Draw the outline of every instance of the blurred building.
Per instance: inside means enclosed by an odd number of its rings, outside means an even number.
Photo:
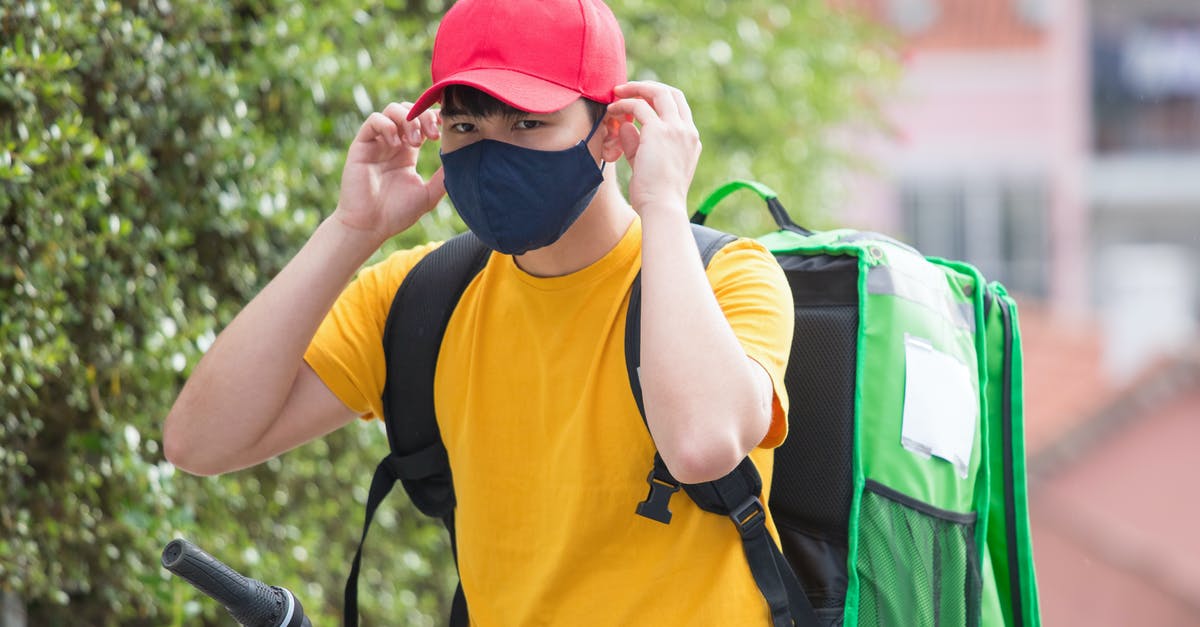
[[[1026,360],[1027,452],[1030,473],[1032,533],[1044,625],[1051,626],[1200,625],[1200,537],[1192,531],[1200,510],[1193,483],[1200,472],[1200,459],[1193,449],[1200,440],[1200,352],[1159,361],[1125,383],[1116,383],[1104,371],[1101,360],[1103,336],[1101,325],[1063,325],[1037,306],[1026,306],[1022,316]]]
[[[887,136],[862,139],[855,147],[874,163],[874,171],[855,176],[840,222],[894,234],[932,255],[966,259],[1019,295],[1026,338],[1027,416],[1035,544],[1046,625],[1200,624],[1200,548],[1184,528],[1199,510],[1186,483],[1200,472],[1200,457],[1187,450],[1200,439],[1200,361],[1195,356],[1200,254],[1200,3],[1196,0],[851,0],[847,3],[893,29],[902,44],[903,73],[893,101],[886,103]]]
[[[880,171],[856,181],[849,219],[900,235],[927,253],[971,260],[988,275],[1018,292],[1049,302],[1059,311],[1077,314],[1087,306],[1088,212],[1084,177],[1088,159],[1088,95],[1085,10],[1081,0],[858,0],[857,5],[881,22],[892,25],[902,39],[903,76],[895,99],[886,106],[892,137],[866,145]]]

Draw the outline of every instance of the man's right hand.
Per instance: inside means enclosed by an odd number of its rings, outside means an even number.
[[[405,119],[413,103],[390,103],[382,112],[372,113],[363,124],[350,146],[343,171],[338,205],[332,217],[347,227],[366,234],[379,243],[411,227],[420,217],[434,208],[445,192],[441,168],[426,182],[416,170],[419,151],[425,140],[440,140],[440,111],[428,110],[410,122]]]
[[[357,412],[344,405],[303,360],[304,354],[318,327],[354,273],[386,239],[411,227],[421,216],[431,210],[445,193],[441,169],[427,182],[415,171],[419,150],[426,139],[440,139],[438,112],[429,110],[410,123],[404,120],[411,104],[394,104],[368,117],[350,147],[343,173],[339,204],[287,266],[225,327],[191,374],[165,421],[163,438],[165,457],[182,469],[197,474],[217,474],[256,464],[353,421]]]

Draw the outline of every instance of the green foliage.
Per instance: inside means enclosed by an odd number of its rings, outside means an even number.
[[[688,199],[692,208],[723,183],[741,177],[764,182],[778,192],[782,202],[801,223],[828,222],[840,199],[833,173],[856,162],[835,144],[832,132],[876,127],[878,110],[876,104],[896,67],[884,30],[851,14],[831,8],[825,0],[678,0],[674,1],[626,0],[609,3],[623,23],[632,78],[660,81],[680,87],[686,94],[705,148]],[[744,235],[757,235],[774,226],[762,204],[748,195],[735,197],[715,210],[710,225]]]
[[[334,205],[345,148],[366,114],[393,100],[413,99],[427,83],[429,51],[444,1],[371,0],[306,3],[263,0],[49,2],[15,0],[0,7],[0,491],[0,588],[14,590],[29,603],[31,624],[136,625],[226,623],[212,604],[161,571],[157,554],[171,537],[186,536],[251,575],[295,589],[319,625],[337,622],[344,578],[356,542],[370,473],[387,449],[377,424],[356,425],[254,469],[212,479],[178,473],[161,456],[161,422],[184,379],[218,332],[288,259]],[[872,91],[891,66],[870,28],[817,2],[620,0],[611,4],[626,28],[632,75],[677,84],[689,95],[705,144],[692,201],[734,176],[754,176],[773,186],[794,210],[830,205],[824,180],[843,160],[826,139],[828,130],[870,120]],[[420,518],[402,497],[394,497],[378,516],[361,580],[365,619],[374,624],[433,624],[444,613],[454,575],[442,529]],[[462,226],[447,203],[387,246],[391,249],[449,235]],[[766,214],[719,210],[715,224],[751,234],[766,227]],[[435,153],[421,162],[427,173],[437,166]]]
[[[211,619],[219,615],[211,603],[187,603],[197,596],[157,566],[157,553],[170,538],[184,534],[249,573],[293,588],[326,625],[334,621],[371,470],[386,451],[377,427],[352,428],[256,470],[210,480],[175,473],[160,452],[161,421],[186,375],[218,331],[286,261],[333,203],[345,146],[365,114],[356,100],[380,101],[406,74],[415,86],[428,51],[431,14],[379,5],[356,12],[332,3],[318,10],[253,3],[69,3],[56,7],[38,2],[10,8],[0,23],[0,148],[0,218],[2,222],[0,403],[4,407],[0,462],[6,497],[0,505],[0,581],[30,602],[32,624],[161,624],[203,609]],[[443,535],[402,506],[380,520],[364,579],[368,616],[404,616],[409,624],[432,622],[444,603],[448,572]],[[408,65],[376,62],[364,55],[412,60]],[[369,53],[357,45],[378,41]]]

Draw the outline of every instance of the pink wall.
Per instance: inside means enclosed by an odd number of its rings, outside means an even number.
[[[1049,240],[1051,244],[1050,303],[1057,314],[1078,315],[1088,301],[1086,268],[1087,214],[1083,185],[1087,160],[1088,90],[1086,43],[1087,19],[1082,0],[1059,2],[1056,15],[1039,45],[1007,48],[917,49],[909,51],[894,101],[885,110],[895,136],[858,139],[855,149],[870,156],[877,171],[853,176],[848,187],[849,200],[839,220],[895,233],[904,228],[897,203],[897,180],[952,177],[979,178],[1012,175],[1043,175],[1050,185]]]

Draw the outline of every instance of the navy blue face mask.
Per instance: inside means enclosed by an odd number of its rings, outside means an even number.
[[[489,248],[505,254],[517,255],[552,244],[564,234],[593,199],[603,178],[603,164],[597,166],[587,146],[602,121],[602,116],[595,123],[586,138],[569,149],[557,151],[536,150],[489,139],[483,139],[448,153],[441,153],[446,191],[460,216],[472,232]]]

